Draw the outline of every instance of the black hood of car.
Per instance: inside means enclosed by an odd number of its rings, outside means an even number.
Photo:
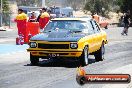
[[[30,40],[35,41],[52,41],[50,42],[54,41],[58,42],[56,41],[63,41],[61,42],[65,41],[76,42],[81,38],[85,36],[86,34],[81,32],[77,32],[65,31],[54,31],[50,32],[47,32],[38,34],[32,37]]]

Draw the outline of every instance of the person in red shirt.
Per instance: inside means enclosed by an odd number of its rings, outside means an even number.
[[[20,9],[18,10],[18,14],[15,19],[15,22],[17,22],[18,34],[18,35],[22,35],[24,38],[24,42],[26,39],[26,29],[27,15],[22,11],[24,10]]]
[[[46,12],[46,8],[43,8],[42,11],[42,13],[39,20],[40,30],[41,33],[43,29],[49,21],[50,19],[50,15]]]

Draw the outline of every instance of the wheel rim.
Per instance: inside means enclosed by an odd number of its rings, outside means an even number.
[[[85,50],[84,54],[85,64],[88,64],[88,51],[86,47]]]

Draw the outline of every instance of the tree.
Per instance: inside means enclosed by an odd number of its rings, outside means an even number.
[[[65,0],[67,6],[71,6],[74,10],[77,10],[81,8],[84,1],[85,0]]]
[[[85,5],[84,10],[89,11],[91,11],[92,14],[95,13],[103,15],[107,15],[105,14],[108,13],[110,10],[111,0],[87,0],[87,3]]]
[[[10,12],[8,0],[2,0],[2,2],[1,1],[0,3],[2,3],[2,13],[0,14],[2,14],[3,22],[5,25],[9,25],[9,18]]]
[[[131,13],[132,11],[131,5],[132,7],[132,1],[130,0],[123,0],[123,4],[121,4],[121,11],[123,12],[127,12],[129,9]]]
[[[86,5],[85,3],[84,10],[86,11],[90,11],[93,13],[91,14],[96,13],[97,13],[104,16],[108,16],[107,15],[109,11],[114,11],[115,12],[119,10],[119,3],[121,5],[122,4],[122,0],[87,0]]]
[[[121,6],[120,7],[120,11],[124,13],[128,11],[130,11],[130,15],[131,13],[132,14],[132,8],[131,9],[132,3],[132,1],[130,0],[117,0],[117,5]],[[131,16],[132,19],[132,15]]]
[[[20,6],[32,6],[37,5],[38,7],[41,2],[41,0],[16,0],[16,1],[19,7]]]

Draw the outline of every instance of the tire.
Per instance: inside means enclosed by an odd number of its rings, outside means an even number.
[[[31,65],[35,65],[34,66],[38,65],[39,61],[39,58],[35,56],[33,56],[30,52],[30,59]]]
[[[104,59],[105,49],[104,44],[103,42],[100,48],[96,53],[95,51],[94,57],[95,55],[95,60],[98,61],[103,61]]]
[[[88,46],[85,46],[85,47],[82,54],[79,58],[80,62],[81,65],[84,66],[88,65],[88,57],[89,55],[88,50]]]
[[[108,29],[108,26],[103,27],[106,29]]]

